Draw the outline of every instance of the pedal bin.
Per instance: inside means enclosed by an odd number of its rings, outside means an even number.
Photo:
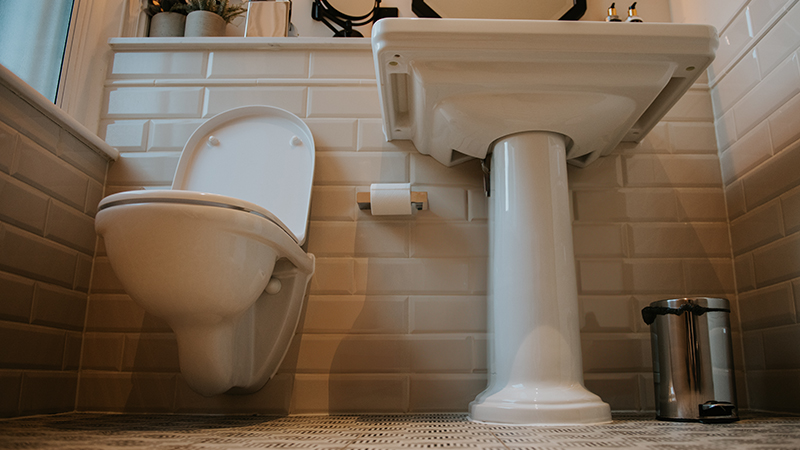
[[[728,300],[721,298],[695,297],[655,301],[641,311],[645,323],[650,324],[657,420],[674,421],[697,421],[705,423],[726,423],[738,420],[731,341],[730,320],[730,306]]]

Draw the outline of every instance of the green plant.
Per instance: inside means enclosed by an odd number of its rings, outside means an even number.
[[[234,5],[230,5],[228,0],[188,0],[187,10],[190,12],[201,10],[215,13],[222,17],[229,24],[233,19],[246,12],[247,8],[242,4]]]
[[[186,0],[148,0],[145,10],[148,15],[152,16],[161,12],[174,12],[182,14],[187,14],[187,7]]]

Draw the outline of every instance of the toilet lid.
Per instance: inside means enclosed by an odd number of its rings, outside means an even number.
[[[239,199],[255,204],[268,211],[286,225],[301,245],[305,240],[314,170],[314,143],[312,135],[306,124],[296,115],[278,108],[266,106],[248,106],[229,110],[207,120],[192,135],[187,142],[181,155],[171,189],[211,193]]]

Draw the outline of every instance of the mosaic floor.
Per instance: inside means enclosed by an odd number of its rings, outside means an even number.
[[[571,427],[525,427],[495,426],[468,422],[464,414],[305,416],[276,418],[256,416],[123,415],[70,413],[57,415],[0,420],[0,448],[19,449],[40,448],[73,449],[145,448],[150,449],[350,449],[442,448],[473,449],[595,449],[599,448],[630,449],[800,449],[800,417],[779,418],[761,417],[746,419],[734,424],[707,425],[691,423],[659,422],[644,416],[615,415],[613,423],[599,426]]]

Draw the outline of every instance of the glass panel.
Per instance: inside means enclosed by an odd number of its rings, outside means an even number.
[[[50,100],[55,101],[66,43],[72,8],[73,0],[0,0],[0,63],[6,67]]]

